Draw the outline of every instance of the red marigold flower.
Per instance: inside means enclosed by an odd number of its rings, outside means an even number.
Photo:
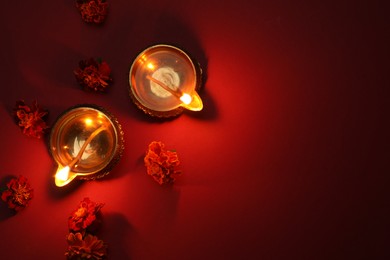
[[[81,14],[82,18],[85,22],[90,23],[100,24],[104,22],[108,14],[108,3],[104,0],[76,0],[76,6],[79,10]]]
[[[105,243],[101,240],[100,240],[95,236],[88,234],[83,238],[82,233],[70,233],[67,238],[68,248],[65,255],[69,259],[103,259],[107,257],[107,247]]]
[[[166,183],[173,183],[177,176],[182,173],[176,169],[180,162],[178,156],[176,152],[170,151],[165,149],[165,145],[161,142],[154,141],[149,144],[148,150],[144,158],[144,162],[147,169],[147,173],[155,179],[160,185]]]
[[[88,198],[84,198],[80,203],[78,208],[72,212],[68,220],[68,226],[70,231],[77,232],[83,232],[87,229],[93,229],[97,226],[99,221],[97,218],[100,210],[104,205],[103,203],[97,203],[93,202]]]
[[[7,189],[1,193],[1,199],[7,203],[9,208],[13,209],[18,212],[25,208],[33,197],[33,190],[30,185],[27,178],[21,175],[17,178],[14,178],[10,180],[11,181],[7,183]]]
[[[25,104],[24,100],[19,100],[21,101],[17,101],[14,109],[15,113],[15,117],[17,122],[19,126],[23,131],[24,134],[31,137],[41,138],[48,127],[44,119],[47,116],[48,112],[47,110],[44,110],[39,107],[37,101],[33,102],[31,107]]]
[[[111,69],[108,64],[104,61],[98,61],[92,58],[80,61],[79,66],[74,72],[75,77],[78,82],[84,89],[88,90],[92,90],[101,92],[105,91],[108,86],[112,81],[111,74]]]

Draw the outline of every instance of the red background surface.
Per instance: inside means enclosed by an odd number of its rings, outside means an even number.
[[[112,1],[108,18],[104,26],[91,26],[82,21],[73,1],[5,1],[0,9],[1,39],[0,173],[2,186],[7,177],[22,174],[28,177],[35,191],[35,196],[28,208],[13,217],[2,202],[0,209],[1,259],[63,259],[66,248],[67,218],[85,196],[103,204],[103,226],[98,236],[109,244],[110,259],[388,259],[390,238],[389,216],[389,136],[388,119],[389,85],[388,46],[389,25],[387,9],[380,5],[333,1],[237,1],[155,1]],[[12,109],[19,98],[30,104],[35,99],[50,112],[49,125],[64,111],[75,104],[90,103],[105,107],[117,117],[124,130],[126,146],[122,160],[109,176],[99,181],[84,182],[65,188],[55,188],[53,177],[55,165],[48,152],[46,141],[24,136],[13,120]],[[173,120],[161,121],[148,117],[135,107],[128,95],[128,71],[135,56],[145,48],[156,43],[170,43],[182,48],[200,62],[207,75],[205,87],[200,93],[205,105],[203,112],[188,112]],[[170,148],[178,150],[183,176],[172,186],[161,187],[147,175],[142,160],[148,144],[154,140],[161,140]],[[79,88],[72,73],[79,61],[91,57],[101,57],[112,66],[114,82],[107,94],[88,93]]]

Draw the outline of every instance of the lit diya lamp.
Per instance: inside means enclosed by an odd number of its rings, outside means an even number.
[[[116,118],[102,108],[92,105],[81,105],[70,108],[66,111],[58,118],[51,131],[49,142],[49,148],[52,156],[58,165],[58,169],[55,175],[55,182],[56,186],[61,187],[66,185],[76,178],[80,179],[89,180],[100,178],[108,174],[119,161],[124,147],[124,143],[123,132]]]
[[[131,66],[129,74],[130,94],[135,104],[142,110],[148,114],[159,117],[169,117],[179,115],[185,109],[193,111],[200,111],[203,107],[203,103],[197,92],[201,86],[201,69],[198,63],[194,63],[190,57],[185,52],[178,48],[173,46],[160,44],[149,47],[138,55]]]

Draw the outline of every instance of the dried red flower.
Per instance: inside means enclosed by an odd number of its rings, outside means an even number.
[[[165,144],[159,141],[154,141],[149,144],[148,150],[144,159],[144,162],[147,169],[147,173],[153,177],[159,184],[172,183],[174,182],[177,176],[181,174],[181,172],[177,170],[177,166],[180,164],[177,153],[173,151],[165,150]]]
[[[46,129],[48,129],[48,126],[44,120],[49,111],[41,109],[38,105],[37,101],[33,102],[31,107],[25,104],[24,100],[17,101],[14,109],[15,113],[15,117],[17,122],[19,126],[23,131],[24,134],[31,137],[41,138],[45,132]]]
[[[105,91],[108,86],[112,81],[111,74],[111,69],[108,64],[104,61],[98,61],[92,58],[80,61],[78,69],[74,70],[74,74],[78,82],[84,89],[88,90],[92,90],[101,92]]]
[[[67,240],[68,244],[68,248],[65,254],[67,257],[67,259],[105,259],[107,256],[107,247],[102,240],[100,240],[95,236],[87,234],[84,238],[81,233],[69,233]]]
[[[78,208],[72,212],[68,220],[68,226],[70,231],[77,232],[83,232],[87,229],[94,229],[99,224],[98,215],[100,213],[100,209],[105,205],[102,203],[96,203],[92,201],[88,198],[84,198],[80,203]]]
[[[85,22],[90,23],[100,24],[104,22],[108,14],[108,3],[104,0],[76,0],[76,6],[79,10],[81,14],[82,18]]]
[[[20,175],[18,178],[14,178],[10,180],[7,184],[7,189],[1,193],[1,199],[7,203],[9,208],[13,209],[18,212],[27,207],[30,201],[33,197],[33,190],[30,185],[28,179],[25,177]]]

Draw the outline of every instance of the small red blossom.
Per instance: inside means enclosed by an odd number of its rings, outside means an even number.
[[[70,231],[77,232],[83,232],[87,229],[93,229],[99,224],[98,215],[100,213],[100,209],[105,205],[102,203],[97,203],[93,202],[88,198],[84,198],[80,203],[78,208],[72,212],[68,220],[68,226]]]
[[[83,20],[88,23],[91,23],[100,24],[104,22],[108,14],[108,5],[107,1],[103,0],[76,0],[76,6],[80,12]]]
[[[81,86],[86,90],[91,90],[99,92],[104,92],[109,85],[112,81],[111,74],[111,69],[108,64],[104,61],[98,61],[93,58],[88,59],[80,61],[79,66],[74,72],[76,79]]]
[[[31,187],[27,178],[21,175],[17,178],[12,178],[7,184],[7,189],[1,193],[1,199],[7,203],[9,208],[13,209],[18,212],[27,207],[30,201],[33,197],[33,190]]]
[[[20,100],[16,102],[14,110],[15,114],[15,118],[19,126],[22,130],[25,135],[32,137],[41,138],[45,132],[48,128],[48,126],[44,120],[49,111],[41,109],[38,105],[37,101],[33,102],[31,107],[25,104],[24,100]]]
[[[166,150],[165,146],[162,142],[158,141],[154,141],[149,144],[148,150],[144,158],[144,162],[147,169],[147,173],[155,179],[159,184],[172,183],[174,182],[177,176],[181,174],[181,172],[177,170],[177,167],[180,163],[177,153],[173,151]]]
[[[84,236],[80,233],[69,233],[67,240],[68,244],[68,248],[65,255],[68,259],[97,259],[95,260],[105,259],[107,256],[107,247],[105,243],[101,240],[100,240],[95,236],[88,234]]]

